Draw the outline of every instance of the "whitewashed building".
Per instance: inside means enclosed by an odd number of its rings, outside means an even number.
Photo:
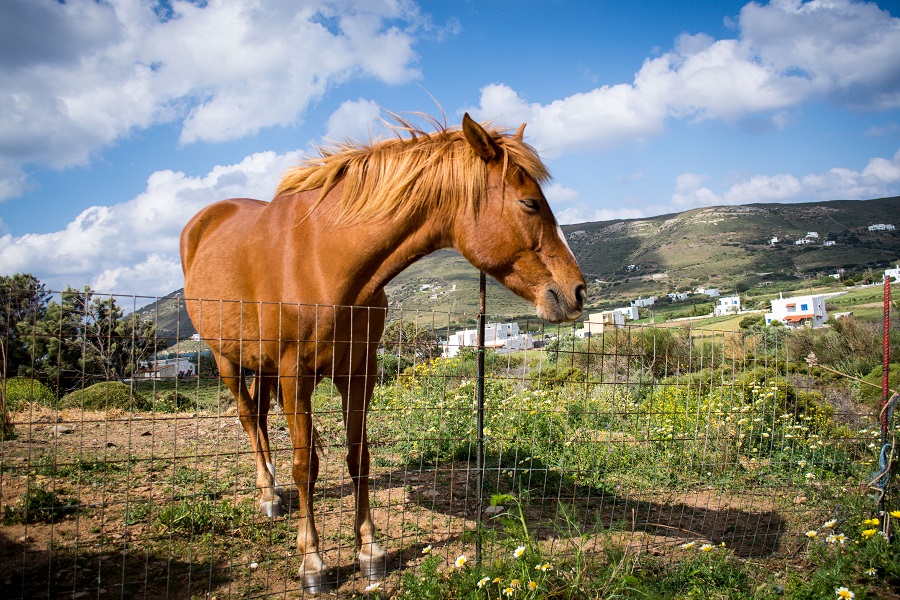
[[[609,327],[624,327],[625,323],[625,316],[621,311],[614,310],[590,314],[584,324],[585,328],[577,330],[576,335],[581,332],[580,337],[584,337],[601,334]]]
[[[714,309],[714,316],[722,316],[739,313],[741,309],[741,301],[740,296],[736,295],[730,296],[720,297],[717,305]]]
[[[886,269],[884,273],[884,277],[892,277],[896,281],[900,281],[900,263],[895,268],[891,269]]]
[[[637,300],[631,301],[631,306],[636,308],[653,306],[657,297],[655,296],[651,296],[646,298],[639,297]]]
[[[868,231],[872,232],[873,231],[891,231],[895,230],[895,226],[892,224],[887,224],[881,223],[879,224],[875,224],[868,226]]]
[[[614,311],[622,313],[626,320],[637,320],[639,317],[639,312],[638,307],[634,306],[630,306],[628,307],[622,307],[613,309]]]
[[[173,379],[193,376],[195,372],[195,365],[186,358],[178,357],[177,358],[159,359],[143,362],[139,365],[139,369],[134,375],[134,379]]]
[[[709,288],[699,287],[695,289],[695,293],[700,294],[706,295],[713,298],[719,297],[720,293],[719,288]]]
[[[766,326],[774,320],[778,320],[788,327],[797,327],[806,326],[814,328],[824,325],[828,318],[825,306],[825,295],[808,295],[785,298],[781,298],[771,301],[771,312],[765,315]]]
[[[485,348],[504,349],[508,351],[517,350],[528,350],[534,348],[533,338],[530,332],[521,333],[518,323],[485,323]],[[461,347],[473,347],[477,345],[477,329],[459,331],[451,335],[446,343],[442,344],[444,357],[455,357]]]

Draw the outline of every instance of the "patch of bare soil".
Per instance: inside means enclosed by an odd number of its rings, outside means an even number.
[[[59,412],[35,408],[14,414],[18,438],[0,444],[0,497],[5,519],[0,531],[0,598],[209,598],[281,596],[291,598],[306,597],[297,574],[301,559],[295,552],[296,518],[269,519],[254,511],[255,481],[248,440],[235,415]],[[692,540],[727,545],[740,557],[765,558],[791,549],[783,547],[788,524],[778,505],[797,505],[770,492],[728,492],[707,488],[679,492],[639,491],[610,493],[563,484],[547,489],[533,488],[524,515],[530,531],[548,556],[571,556],[578,545],[583,553],[600,551],[604,543],[621,542],[640,552],[677,554],[679,544]],[[423,558],[422,549],[429,545],[451,564],[460,553],[473,559],[478,506],[474,466],[462,461],[417,468],[381,468],[389,448],[374,447],[371,479],[373,514],[391,571],[384,585],[389,593],[397,587],[401,570],[415,567]],[[314,501],[324,560],[332,567],[337,597],[350,597],[370,583],[356,572],[353,529],[354,503],[344,461],[343,435],[339,416],[325,415],[317,423],[322,445],[320,476]],[[273,418],[271,430],[279,481],[290,482],[290,440],[282,419]],[[503,518],[485,518],[485,528],[501,530]],[[484,555],[508,550],[487,540]],[[500,488],[498,472],[487,474],[489,487]]]

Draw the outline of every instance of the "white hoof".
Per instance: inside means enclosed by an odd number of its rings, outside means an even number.
[[[359,556],[360,573],[370,580],[375,580],[383,578],[387,571],[387,554],[377,543],[367,544],[360,550]]]

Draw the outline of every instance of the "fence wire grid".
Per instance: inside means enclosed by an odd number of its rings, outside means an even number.
[[[378,379],[368,413],[368,436],[372,455],[371,498],[379,542],[388,554],[387,589],[431,553],[452,565],[459,555],[473,559],[476,537],[481,540],[484,561],[508,552],[525,536],[546,555],[563,561],[577,553],[601,553],[610,543],[676,560],[690,543],[726,546],[739,558],[761,561],[787,559],[805,545],[804,531],[823,521],[878,468],[878,407],[862,402],[857,388],[835,377],[827,385],[784,330],[696,332],[687,325],[670,328],[589,324],[590,337],[577,337],[575,325],[551,326],[535,319],[487,316],[483,493],[476,497],[476,351],[472,346],[477,314],[389,311],[387,329],[378,353]],[[69,293],[48,293],[45,304],[5,306],[3,389],[11,426],[0,446],[0,595],[5,598],[165,598],[304,597],[296,548],[296,494],[286,517],[268,518],[257,511],[254,458],[231,397],[205,344],[196,336],[181,299]],[[358,573],[353,525],[355,516],[340,397],[326,378],[314,392],[314,422],[321,464],[313,502],[323,558],[332,567],[338,597],[362,594],[369,582]],[[291,484],[292,452],[286,419],[273,401],[269,425],[278,481]]]

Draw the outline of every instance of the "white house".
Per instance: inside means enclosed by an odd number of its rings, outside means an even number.
[[[672,292],[667,294],[667,297],[673,302],[682,301],[687,300],[688,294],[684,292]]]
[[[785,326],[792,327],[808,326],[813,328],[822,326],[827,321],[828,317],[825,307],[825,295],[807,295],[771,300],[772,311],[765,315],[765,321],[768,326],[774,319],[782,322]]]
[[[794,241],[794,245],[804,245],[811,244],[812,240],[808,238],[804,237],[805,238],[801,238]]]
[[[880,224],[875,224],[868,226],[868,231],[891,231],[895,230],[895,226],[892,224],[886,224],[882,223]]]
[[[636,308],[653,306],[657,297],[655,296],[651,296],[646,298],[639,297],[637,300],[631,301],[631,306]]]
[[[697,287],[694,293],[706,295],[710,297],[717,297],[721,294],[718,288],[711,288]]]
[[[819,236],[818,232],[812,231],[806,233],[805,237],[808,239],[817,239],[820,237]]]
[[[778,243],[779,242],[779,238],[777,236],[773,236],[769,241],[770,246],[771,245],[774,245]]]
[[[485,348],[516,350],[526,350],[534,348],[533,338],[531,332],[521,333],[517,323],[485,323]],[[477,329],[458,331],[450,336],[447,342],[443,344],[443,357],[455,357],[461,347],[471,347],[477,345]]]
[[[630,306],[628,307],[622,307],[613,309],[614,311],[622,313],[626,318],[628,320],[637,320],[639,317],[639,309],[635,306]]]
[[[180,357],[167,359],[157,359],[140,363],[138,371],[133,376],[137,379],[173,379],[181,377],[189,377],[194,375],[195,369],[195,365],[186,358]]]
[[[717,305],[714,309],[714,316],[723,316],[740,312],[741,308],[741,300],[739,295],[733,295],[735,296],[720,297]]]
[[[585,326],[584,330],[585,334],[596,335],[602,334],[607,327],[623,327],[625,324],[625,316],[622,312],[613,310],[590,314],[585,322]]]
[[[891,269],[886,269],[884,273],[884,277],[892,277],[896,281],[900,281],[900,263],[895,268]]]
[[[836,241],[832,240],[827,240],[823,242],[823,246],[827,247],[836,245]]]

